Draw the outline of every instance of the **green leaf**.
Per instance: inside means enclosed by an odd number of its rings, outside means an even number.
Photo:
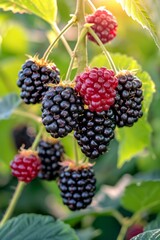
[[[115,64],[120,70],[124,69],[138,71],[137,76],[142,82],[143,94],[144,98],[143,103],[143,112],[144,114],[142,118],[130,128],[128,127],[120,128],[116,130],[116,137],[119,142],[118,157],[118,167],[121,167],[124,163],[125,161],[129,160],[134,156],[138,154],[144,150],[144,149],[150,145],[151,127],[147,120],[149,107],[152,100],[153,94],[155,91],[155,87],[154,83],[151,78],[147,72],[142,72],[141,67],[137,62],[137,61],[132,58],[125,55],[117,54],[111,54],[111,56]],[[101,55],[95,56],[92,60],[90,65],[93,67],[94,66],[100,67],[104,66],[108,68],[109,68],[109,65],[105,56]]]
[[[133,212],[140,211],[145,212],[143,211],[155,212],[160,211],[160,190],[159,192],[160,186],[160,181],[145,181],[147,182],[142,182],[134,183],[128,186],[126,189],[122,198],[122,202],[121,202],[124,208],[128,210]]]
[[[18,95],[13,93],[11,94],[10,94],[0,99],[0,119],[3,120],[1,119],[5,119],[9,118],[12,113],[17,107],[21,102],[21,101]]]
[[[46,0],[48,1],[40,0],[0,0],[0,8],[1,8],[5,11],[11,10],[12,12],[17,13],[27,13],[34,14],[38,16],[44,20],[51,24],[56,20],[57,12],[57,1],[55,0]]]
[[[75,233],[73,229],[71,229],[69,225],[65,224],[61,221],[60,220],[56,220],[52,217],[50,216],[46,216],[35,214],[23,214],[16,217],[15,217],[8,221],[7,222],[0,230],[0,239],[3,240],[23,240],[54,240],[52,239],[59,240],[78,240],[78,238]]]
[[[144,6],[144,2],[140,0],[116,0],[117,2],[121,4],[122,8],[127,14],[128,16],[132,17],[132,19],[136,21],[144,28],[148,30],[155,42],[158,48],[160,48],[160,43],[157,34],[156,29],[154,24],[150,18],[148,11],[146,10]]]
[[[138,235],[137,236],[132,238],[131,240],[160,240],[160,229],[155,229],[157,230],[153,230],[147,231]]]

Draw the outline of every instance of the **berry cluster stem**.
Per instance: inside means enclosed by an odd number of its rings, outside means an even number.
[[[63,44],[65,47],[67,51],[71,58],[72,56],[72,50],[69,45],[67,41],[63,35],[60,37],[62,42],[63,42]],[[52,28],[53,30],[57,35],[58,36],[61,32],[61,31],[55,22],[52,24]]]
[[[94,5],[91,0],[87,0],[87,3],[92,11],[95,12],[96,11],[96,7]]]
[[[54,46],[65,32],[76,22],[76,16],[73,16],[72,18],[68,23],[62,30],[57,37],[49,46],[45,52],[42,58],[46,61],[47,61],[48,57],[52,51],[52,50]]]
[[[41,127],[32,145],[31,149],[34,151],[36,148],[40,139],[44,129],[44,126],[41,126]]]
[[[29,118],[39,123],[41,122],[41,118],[36,115],[34,115],[34,114],[30,112],[26,112],[22,110],[16,109],[16,111],[15,109],[13,113],[20,116],[24,117]]]
[[[78,28],[78,40],[79,44],[76,53],[77,61],[78,63],[77,74],[81,73],[85,68],[87,64],[87,58],[88,60],[87,54],[86,39],[85,35],[81,40],[79,43],[79,39],[81,35],[81,31],[83,30],[85,22],[84,4],[84,0],[77,0],[77,3],[76,10],[75,14],[77,18]]]
[[[19,181],[13,196],[9,205],[0,223],[0,227],[2,227],[11,216],[14,210],[16,204],[20,196],[23,189],[26,184],[23,182]]]
[[[97,35],[87,23],[86,26],[88,29],[88,31],[94,38],[98,43],[105,55],[109,63],[112,70],[116,73],[118,72],[112,58],[110,54],[106,49],[104,45]]]

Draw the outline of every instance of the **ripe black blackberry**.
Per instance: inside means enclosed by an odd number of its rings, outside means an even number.
[[[50,181],[50,180],[54,180],[58,177],[60,168],[60,162],[62,161],[63,157],[64,149],[60,142],[57,140],[48,139],[46,140],[41,140],[38,145],[38,154],[40,158],[41,162],[41,166],[40,171],[38,175],[39,178]]]
[[[119,82],[117,88],[117,94],[116,94],[114,107],[116,115],[116,123],[118,127],[121,127],[126,126],[131,127],[138,119],[142,117],[143,114],[142,109],[143,92],[141,88],[142,87],[142,83],[138,78],[128,71],[123,71],[119,73],[117,77]]]
[[[59,70],[56,66],[41,59],[35,57],[33,58],[28,59],[22,67],[22,69],[19,73],[19,78],[17,82],[18,87],[22,88],[21,89],[21,93],[20,95],[23,100],[26,104],[33,104],[40,103],[45,93],[48,89],[48,86],[45,85],[50,83],[57,84],[60,82],[60,74]]]
[[[69,209],[73,211],[83,209],[87,207],[92,201],[93,195],[94,197],[96,186],[96,180],[94,174],[93,168],[90,166],[80,165],[82,166],[65,166],[61,168],[59,180],[59,187],[61,192],[62,200],[63,198],[63,203],[68,206]]]
[[[76,127],[77,123],[77,119],[79,115],[83,112],[83,103],[81,97],[79,97],[74,89],[70,87],[64,86],[59,86],[51,88],[50,89],[45,95],[42,102],[42,121],[46,129],[46,131],[50,133],[52,137],[56,138],[60,137],[60,138],[64,137],[69,133]]]
[[[89,110],[85,110],[83,115],[78,118],[78,126],[74,134],[75,138],[77,139],[78,143],[80,146],[83,153],[88,157],[92,159],[96,159],[99,155],[103,154],[107,151],[107,147],[114,136],[115,122],[115,117],[114,113],[112,109],[107,110],[109,111],[96,112],[92,112]]]

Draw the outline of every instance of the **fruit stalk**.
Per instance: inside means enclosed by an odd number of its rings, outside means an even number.
[[[19,181],[13,196],[9,205],[0,223],[0,228],[2,227],[11,216],[14,210],[16,204],[20,196],[23,189],[26,184],[23,182]]]
[[[62,30],[57,37],[49,46],[45,52],[43,56],[43,58],[46,62],[47,61],[48,57],[52,50],[54,46],[64,33],[76,22],[76,18],[74,15],[73,17],[68,23]]]
[[[34,151],[36,148],[38,144],[44,129],[44,127],[42,126],[39,131],[32,145],[31,149]]]
[[[87,23],[86,26],[88,28],[88,32],[93,36],[98,43],[105,55],[109,63],[112,70],[116,73],[118,72],[114,63],[112,59],[110,54],[109,53],[106,49],[102,42],[97,35]]]

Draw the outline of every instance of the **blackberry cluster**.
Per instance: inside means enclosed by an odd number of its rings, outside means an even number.
[[[80,167],[77,169],[70,169],[67,167],[63,167],[61,170],[60,174],[59,183],[59,187],[61,191],[61,195],[63,200],[63,203],[69,207],[72,211],[83,209],[87,207],[92,201],[95,191],[96,186],[95,188],[96,181],[92,167],[86,167],[84,168]]]
[[[143,114],[142,109],[142,105],[141,103],[143,99],[143,92],[141,88],[142,86],[142,82],[135,76],[130,73],[126,72],[128,73],[120,73],[117,77],[119,82],[117,88],[117,94],[116,94],[114,107],[116,114],[116,123],[118,127],[129,126],[129,127],[133,125],[138,119],[142,117]]]
[[[95,67],[91,69],[87,69],[87,70],[76,77],[76,84],[75,88],[76,90],[81,96],[84,100],[84,103],[89,106],[88,107],[90,111],[100,112],[108,110],[114,103],[116,94],[116,90],[115,90],[118,84],[118,81],[115,75],[114,71],[106,69],[107,68],[103,67],[99,68]]]
[[[45,95],[42,102],[42,121],[46,129],[46,131],[50,133],[52,137],[56,138],[60,137],[60,138],[64,137],[74,129],[76,128],[77,124],[77,119],[79,115],[83,112],[83,103],[81,97],[79,97],[74,89],[70,87],[56,86],[58,87],[50,88],[50,89]]]
[[[20,153],[15,156],[13,160],[10,164],[10,166],[12,170],[12,175],[18,178],[18,180],[27,183],[31,182],[34,178],[36,178],[40,169],[40,160],[36,152],[29,150],[22,150]]]
[[[78,118],[78,124],[79,122],[77,129],[74,134],[75,138],[77,139],[78,143],[80,146],[83,153],[88,157],[92,159],[96,159],[99,155],[103,154],[107,151],[107,147],[114,136],[115,122],[115,117],[114,113],[112,109],[107,110],[109,111],[104,111],[99,113],[88,111],[90,110],[85,110],[83,115]]]
[[[40,171],[38,175],[39,178],[47,180],[54,180],[58,177],[60,168],[61,167],[59,163],[62,161],[64,150],[63,146],[61,145],[59,141],[53,142],[52,142],[41,140],[38,145],[38,154],[40,158],[41,162],[41,167]]]
[[[89,15],[86,17],[86,21],[87,23],[91,23],[94,25],[91,27],[101,40],[103,44],[104,44],[110,41],[116,37],[117,29],[118,24],[116,19],[111,12],[105,9],[97,9],[94,14]],[[97,42],[91,34],[88,34],[88,39],[98,44]]]
[[[50,83],[57,84],[60,82],[60,75],[59,71],[56,67],[55,65],[47,64],[47,63],[42,61],[42,60],[37,61],[33,59],[33,60],[28,59],[22,67],[22,69],[19,73],[19,78],[17,82],[18,87],[22,88],[21,89],[21,93],[20,95],[23,100],[26,104],[33,104],[40,103],[45,93],[48,89],[49,88],[45,85]]]

